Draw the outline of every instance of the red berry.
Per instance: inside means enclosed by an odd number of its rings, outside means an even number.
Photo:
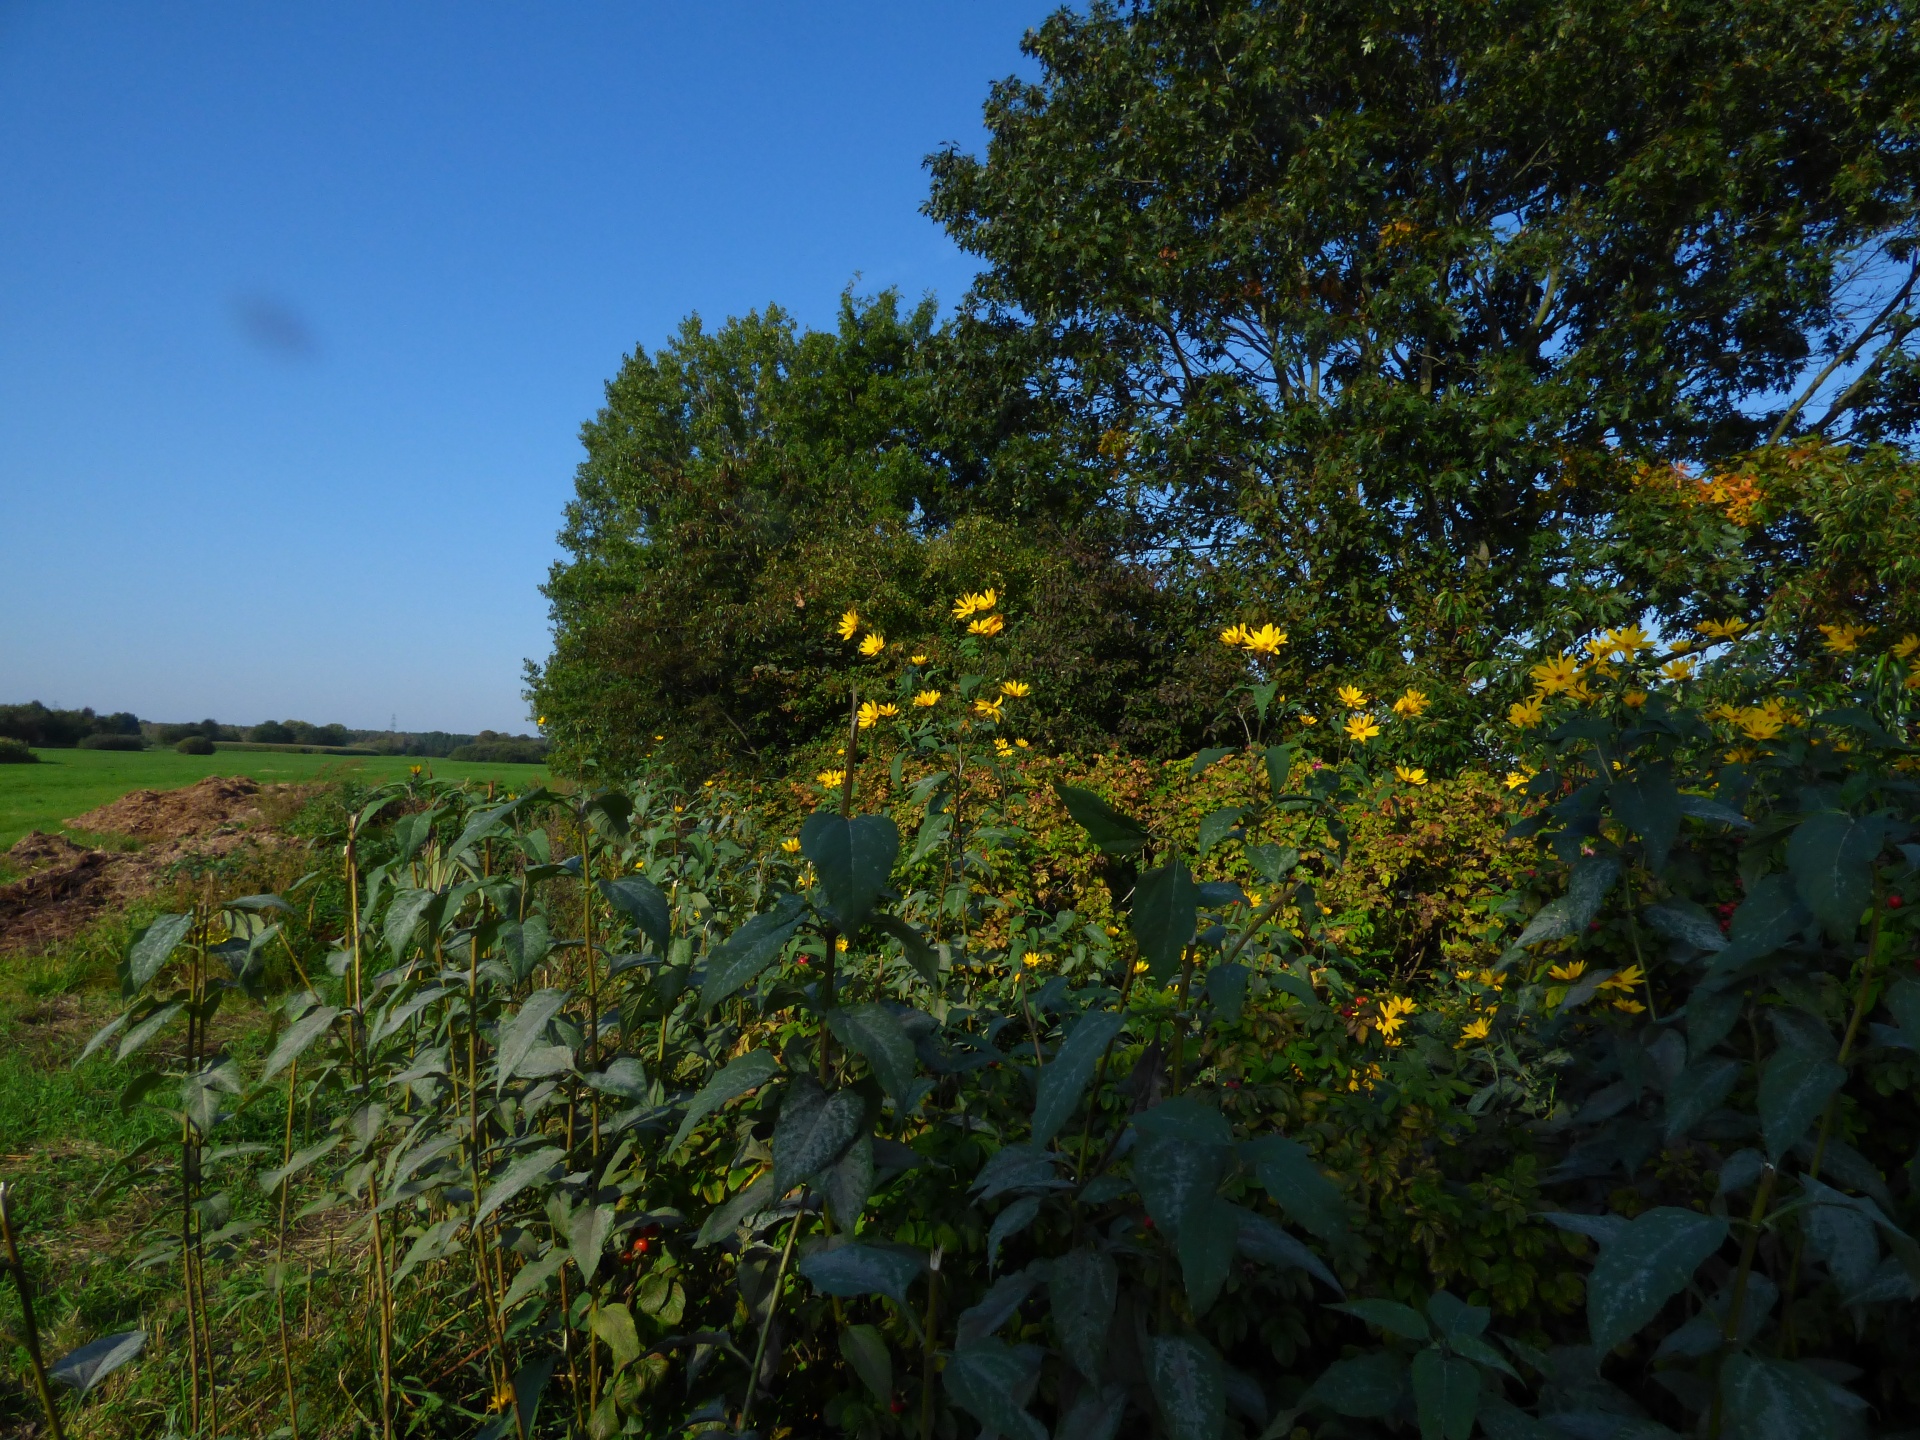
[[[1890,894],[1887,900],[1887,907],[1890,909],[1900,909],[1904,903],[1902,897],[1898,894]]]
[[[1151,1216],[1146,1216],[1143,1220],[1143,1227],[1148,1230],[1154,1229],[1154,1222]]]
[[[1598,931],[1601,927],[1601,922],[1597,919],[1589,921],[1589,931]]]
[[[906,1407],[904,1401],[897,1396],[890,1399],[889,1406],[891,1413],[897,1415],[903,1413]]]

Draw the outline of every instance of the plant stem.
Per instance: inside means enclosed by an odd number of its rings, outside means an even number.
[[[283,1148],[283,1171],[281,1179],[276,1234],[275,1284],[276,1316],[292,1440],[300,1440],[296,1389],[292,1366],[285,1306],[286,1271],[285,1267],[287,1215],[291,1177],[285,1172],[291,1163],[297,1079],[299,1064],[296,1058],[289,1068]]]
[[[1717,1373],[1738,1336],[1750,1276],[1760,1234],[1777,1177],[1778,1170],[1769,1163],[1762,1176],[1748,1220],[1748,1231],[1743,1240],[1742,1252],[1724,1324],[1716,1374],[1715,1389],[1708,1430],[1708,1440],[1719,1440],[1723,1416]]]
[[[31,1285],[20,1256],[10,1208],[10,1186],[0,1182],[0,1235],[4,1236],[8,1265],[13,1274],[20,1298],[25,1339],[38,1396],[47,1418],[53,1440],[64,1440],[64,1432],[44,1364],[32,1301]]]
[[[1196,948],[1190,943],[1184,953],[1175,1024],[1173,1069],[1171,1079],[1172,1094],[1178,1096],[1182,1090],[1184,1067],[1184,1054],[1187,1035],[1187,1004]]]
[[[936,1246],[929,1259],[929,1285],[923,1332],[923,1389],[921,1405],[921,1440],[932,1440],[933,1426],[933,1386],[937,1362],[936,1338],[938,1326],[938,1310],[942,1255],[942,1249]]]
[[[740,1415],[738,1428],[741,1432],[746,1429],[759,1385],[761,1371],[779,1301],[785,1274],[794,1248],[798,1230],[805,1213],[803,1207],[794,1217],[781,1255],[768,1299],[767,1314],[763,1320],[749,1377],[747,1392]]]

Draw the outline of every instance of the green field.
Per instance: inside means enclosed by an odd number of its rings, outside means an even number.
[[[36,751],[41,764],[0,766],[0,852],[30,831],[62,832],[68,829],[64,822],[137,789],[167,790],[188,786],[208,776],[246,776],[267,783],[350,777],[376,782],[406,776],[411,765],[424,765],[442,779],[496,780],[518,790],[547,780],[545,767],[394,756],[360,758],[318,754],[223,751],[210,756],[187,756],[170,749],[129,752],[49,749]]]

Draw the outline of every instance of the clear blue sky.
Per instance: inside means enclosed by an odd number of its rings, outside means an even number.
[[[957,298],[974,268],[917,209],[926,191],[922,157],[945,142],[981,146],[981,107],[992,79],[1032,71],[1017,44],[1052,6],[1039,0],[916,0],[863,4],[12,4],[0,6],[0,702],[35,699],[170,720],[295,718],[414,729],[526,729],[521,662],[547,652],[543,580],[579,453],[577,434],[625,352],[658,345],[693,310],[711,322],[776,301],[814,325],[828,324],[846,284]]]

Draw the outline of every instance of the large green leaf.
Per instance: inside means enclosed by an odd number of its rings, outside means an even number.
[[[501,1303],[501,1313],[508,1313],[524,1299],[544,1288],[565,1262],[566,1254],[564,1248],[556,1247],[545,1256],[527,1263],[516,1273]]]
[[[1612,783],[1609,796],[1613,815],[1642,841],[1645,862],[1649,870],[1657,873],[1663,868],[1677,834],[1681,815],[1681,801],[1667,762],[1659,761],[1641,767]]]
[[[1480,1397],[1480,1377],[1477,1368],[1465,1360],[1446,1355],[1432,1347],[1418,1351],[1411,1364],[1411,1375],[1422,1440],[1470,1440]]]
[[[693,1099],[666,1152],[669,1158],[681,1146],[703,1119],[733,1099],[770,1081],[781,1073],[779,1062],[768,1050],[754,1050],[735,1058],[712,1078]]]
[[[384,928],[384,940],[395,963],[403,959],[408,948],[423,927],[431,934],[437,922],[437,907],[442,898],[441,893],[432,889],[403,889],[396,894],[389,905]]]
[[[1883,1002],[1910,1044],[1916,1049],[1920,1049],[1920,981],[1902,976],[1887,989]]]
[[[1432,1340],[1432,1331],[1426,1318],[1418,1311],[1403,1303],[1382,1298],[1365,1298],[1327,1307],[1351,1315],[1384,1332],[1424,1344]]]
[[[806,819],[799,833],[803,852],[814,867],[837,927],[847,936],[856,934],[887,884],[899,851],[899,832],[892,819],[881,815],[864,815],[850,819],[830,811],[818,811]]]
[[[507,1081],[517,1074],[534,1050],[543,1041],[548,1025],[566,1003],[567,993],[562,990],[547,989],[535,992],[527,998],[518,1011],[502,1023],[496,1060],[496,1093],[502,1091]]]
[[[1839,1416],[1822,1379],[1796,1364],[1743,1354],[1729,1355],[1721,1371],[1720,1383],[1727,1427],[1724,1433],[1745,1440],[1830,1440],[1843,1433]]]
[[[1798,895],[1832,935],[1851,937],[1871,897],[1872,865],[1884,841],[1887,827],[1879,817],[1858,817],[1838,811],[1821,811],[1808,816],[1793,832],[1786,849],[1787,864]]]
[[[1726,948],[1727,939],[1713,919],[1698,903],[1682,898],[1674,898],[1645,907],[1641,916],[1655,932],[1666,938],[1678,941],[1698,950],[1716,952]]]
[[[1156,984],[1165,984],[1178,966],[1186,946],[1194,936],[1200,894],[1182,859],[1176,856],[1166,864],[1142,874],[1137,881],[1130,909],[1131,927],[1141,956],[1149,966],[1148,978]]]
[[[1106,853],[1118,856],[1134,855],[1144,850],[1151,837],[1149,831],[1136,821],[1115,810],[1096,794],[1081,788],[1057,784],[1054,788],[1070,816],[1085,829],[1096,846]]]
[[[1190,1097],[1176,1097],[1135,1118],[1140,1137],[1133,1154],[1133,1177],[1153,1221],[1171,1236],[1178,1237],[1188,1214],[1212,1200],[1231,1154],[1231,1131],[1219,1111]]]
[[[130,995],[144,988],[162,968],[185,938],[191,927],[191,916],[183,914],[163,914],[136,932],[127,949],[125,992]]]
[[[1323,1240],[1337,1240],[1347,1234],[1346,1199],[1339,1187],[1316,1166],[1310,1153],[1300,1144],[1284,1137],[1269,1135],[1241,1144],[1240,1152],[1272,1199],[1289,1217]]]
[[[1148,1380],[1170,1440],[1217,1440],[1224,1433],[1226,1393],[1224,1372],[1219,1356],[1204,1340],[1192,1335],[1156,1336],[1149,1341],[1147,1357]]]
[[[913,1044],[890,1009],[878,1003],[864,1002],[830,1010],[825,1017],[833,1035],[845,1046],[865,1058],[883,1089],[900,1105],[913,1087],[916,1055]]]
[[[1742,1067],[1739,1062],[1726,1058],[1710,1058],[1687,1069],[1669,1087],[1666,1103],[1666,1139],[1670,1145],[1679,1140],[1725,1102],[1740,1078]]]
[[[1268,1218],[1236,1206],[1239,1226],[1236,1244],[1243,1254],[1257,1262],[1279,1268],[1296,1268],[1305,1270],[1337,1293],[1345,1293],[1336,1277],[1308,1247]]]
[[[105,1336],[83,1345],[54,1362],[48,1369],[47,1377],[55,1383],[85,1395],[112,1373],[140,1355],[147,1337],[142,1329]]]
[[[1107,1338],[1118,1294],[1118,1274],[1114,1262],[1107,1255],[1082,1247],[1055,1257],[1047,1272],[1053,1331],[1062,1354],[1086,1379],[1096,1382],[1102,1372],[1107,1348]]]
[[[1231,1268],[1240,1229],[1240,1210],[1220,1198],[1209,1197],[1191,1208],[1179,1225],[1177,1245],[1184,1285],[1194,1318],[1202,1317],[1214,1304]]]
[[[1652,1320],[1672,1297],[1684,1288],[1700,1264],[1721,1246],[1729,1230],[1725,1218],[1673,1207],[1657,1207],[1638,1216],[1603,1247],[1588,1280],[1588,1315],[1593,1344],[1603,1353],[1626,1341]]]
[[[1773,874],[1757,878],[1748,888],[1747,895],[1731,918],[1727,947],[1715,955],[1709,973],[1710,977],[1728,975],[1749,963],[1773,953],[1810,924],[1813,916],[1798,900],[1792,880],[1787,875]]]
[[[1019,1397],[1031,1388],[1039,1364],[1040,1354],[1031,1347],[1012,1347],[990,1336],[955,1350],[942,1373],[943,1384],[950,1398],[988,1429],[1015,1440],[1046,1440],[1046,1429],[1024,1409]]]
[[[842,1327],[839,1334],[839,1346],[842,1355],[876,1400],[886,1404],[893,1396],[893,1370],[889,1348],[876,1326],[862,1324]]]
[[[1204,858],[1212,848],[1228,836],[1247,812],[1247,806],[1227,806],[1211,811],[1201,821],[1196,842],[1196,853]]]
[[[1100,1058],[1124,1024],[1124,1016],[1116,1012],[1096,1011],[1082,1015],[1049,1063],[1041,1067],[1037,1083],[1033,1122],[1032,1144],[1044,1145],[1051,1141],[1072,1116],[1097,1067]]]
[[[783,895],[772,909],[750,919],[708,958],[701,994],[701,1010],[705,1012],[749,983],[774,962],[805,915],[805,903],[797,895]]]
[[[1777,1162],[1805,1133],[1822,1112],[1832,1094],[1845,1080],[1847,1073],[1824,1052],[1799,1046],[1787,1046],[1775,1052],[1764,1067],[1758,1089],[1757,1104],[1768,1156]]]
[[[755,1217],[764,1215],[781,1201],[784,1192],[776,1189],[774,1177],[769,1173],[732,1195],[708,1215],[696,1237],[695,1248],[703,1248],[732,1237],[736,1229]]]
[[[477,1227],[504,1204],[541,1178],[564,1158],[564,1152],[556,1147],[544,1147],[515,1158],[500,1170],[486,1191],[472,1222]]]
[[[860,1132],[865,1120],[865,1103],[855,1090],[841,1090],[828,1094],[809,1078],[799,1077],[790,1083],[772,1139],[775,1188],[782,1195],[835,1160]]]
[[[798,1271],[821,1293],[843,1297],[877,1294],[886,1296],[905,1307],[908,1288],[925,1268],[925,1257],[911,1248],[853,1241],[828,1250],[817,1251],[798,1262]]]
[[[122,1036],[116,1050],[116,1059],[125,1060],[145,1047],[173,1019],[184,1011],[185,1007],[178,1001],[159,1007]]]
[[[882,913],[871,916],[869,923],[901,942],[905,957],[917,974],[931,986],[939,988],[940,980],[937,955],[927,939],[913,924],[897,916]]]
[[[1621,870],[1621,863],[1616,856],[1600,855],[1580,858],[1571,867],[1566,898],[1569,906],[1569,917],[1574,931],[1584,930],[1598,913],[1606,897],[1616,882]]]
[[[1401,1357],[1390,1351],[1376,1351],[1334,1362],[1313,1384],[1307,1398],[1341,1415],[1358,1418],[1375,1418],[1390,1414],[1399,1404],[1406,1388],[1406,1366]]]
[[[591,1324],[594,1335],[608,1346],[613,1358],[613,1372],[617,1373],[640,1357],[641,1347],[636,1323],[629,1307],[621,1302],[600,1305],[593,1314]]]
[[[263,1082],[271,1078],[303,1053],[314,1040],[328,1029],[340,1012],[337,1008],[323,1005],[314,1007],[282,1033],[264,1065],[258,1078]]]
[[[623,915],[651,941],[656,951],[664,954],[669,946],[671,935],[670,905],[667,896],[654,882],[640,875],[631,875],[608,881],[599,881],[599,888],[611,906]]]
[[[861,1134],[844,1151],[839,1158],[820,1172],[816,1183],[824,1198],[835,1222],[844,1230],[853,1231],[872,1191],[875,1172],[874,1150],[871,1135]]]

